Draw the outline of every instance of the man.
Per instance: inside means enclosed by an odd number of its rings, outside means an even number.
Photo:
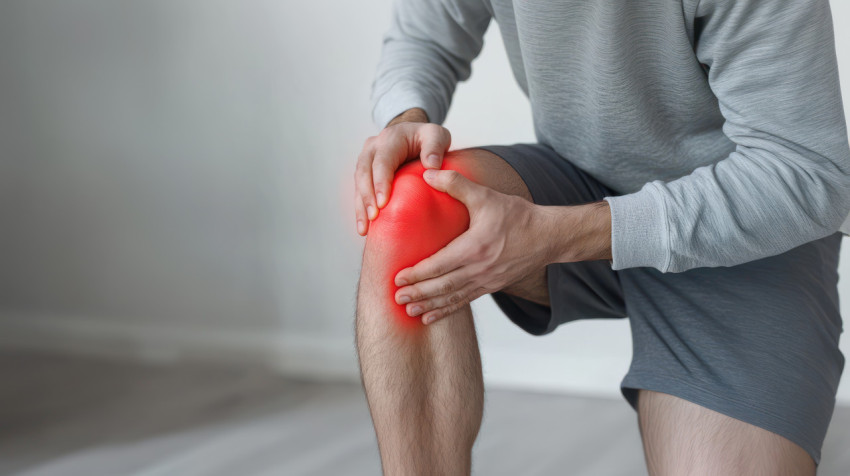
[[[837,347],[842,325],[836,286],[841,224],[850,209],[850,158],[838,79],[828,0],[634,0],[398,0],[374,85],[374,116],[384,131],[366,141],[356,169],[356,217],[359,234],[367,235],[358,299],[356,333],[363,380],[386,474],[469,474],[471,449],[481,421],[483,393],[479,355],[469,302],[489,292],[510,319],[531,334],[544,334],[572,319],[630,317],[635,354],[621,392],[637,411],[649,472],[654,475],[814,474],[845,359]],[[497,20],[517,82],[530,99],[538,144],[485,147],[449,152],[450,134],[441,127],[456,83],[467,78],[490,20]]]

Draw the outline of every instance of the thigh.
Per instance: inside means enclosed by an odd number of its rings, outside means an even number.
[[[815,464],[810,455],[799,446],[781,436],[756,426],[671,395],[641,389],[638,398],[639,423],[646,459],[647,467],[651,476],[700,475],[734,476],[739,475],[802,476],[815,474]]]
[[[837,387],[845,362],[838,346],[842,325],[838,306],[837,269],[841,235],[835,234],[798,247],[782,254],[732,267],[695,269],[680,273],[661,273],[647,267],[620,271],[620,276],[632,330],[634,355],[630,369],[622,384],[624,396],[637,408],[637,393],[640,388],[669,394],[783,437],[806,451],[818,463],[822,444],[833,412]]]
[[[553,264],[492,295],[496,303],[511,320],[525,331],[535,335],[547,334],[566,321],[589,318],[622,318],[626,316],[620,284],[616,271],[612,270],[609,261],[589,261],[585,262]],[[539,144],[517,144],[508,146],[489,146],[478,149],[499,164],[500,171],[506,167],[513,169],[513,173],[506,173],[501,176],[518,176],[530,195],[522,195],[539,205],[552,206],[576,205],[600,200],[615,193],[546,146]],[[502,184],[504,188],[510,190],[510,184]]]
[[[483,148],[469,148],[448,152],[445,159],[459,164],[468,174],[470,179],[480,184],[504,194],[518,196],[532,202],[532,195],[526,183],[515,169],[499,156]]]

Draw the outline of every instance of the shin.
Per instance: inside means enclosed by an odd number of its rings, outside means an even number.
[[[400,270],[434,253],[466,229],[469,219],[462,204],[430,187],[420,178],[423,170],[418,161],[401,168],[397,173],[390,201],[372,224],[367,239],[358,293],[356,332],[361,374],[377,436],[385,474],[469,474],[471,449],[480,425],[483,406],[483,389],[480,360],[472,316],[468,306],[453,315],[428,326],[405,313],[404,307],[394,302],[394,276]],[[456,164],[449,158],[444,167],[449,168]]]

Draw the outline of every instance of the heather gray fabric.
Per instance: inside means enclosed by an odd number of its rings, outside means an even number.
[[[664,273],[648,267],[612,270],[606,261],[555,264],[547,267],[551,308],[502,293],[493,293],[494,300],[513,322],[532,334],[547,334],[563,323],[584,318],[630,318],[633,342],[633,357],[629,371],[621,383],[622,393],[634,408],[638,388],[668,393],[781,435],[805,449],[817,463],[834,407],[837,388],[845,361],[838,345],[842,326],[837,288],[837,268],[842,234],[835,233],[777,255],[731,267],[699,268],[679,273]],[[544,145],[483,146],[508,162],[526,183],[536,204],[567,205],[599,200],[611,191]]]
[[[609,0],[397,0],[391,29],[386,36],[373,90],[374,118],[381,127],[406,108],[423,107],[432,122],[444,121],[456,83],[470,75],[470,62],[482,48],[482,37],[492,17],[498,22],[516,80],[531,102],[537,139],[612,190],[606,198],[612,209],[613,268],[653,267],[661,271],[679,272],[698,267],[730,266],[781,253],[837,231],[850,210],[850,155],[839,87],[829,0],[680,0],[613,1]]]

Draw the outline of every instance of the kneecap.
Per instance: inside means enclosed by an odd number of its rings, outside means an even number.
[[[377,240],[381,251],[382,274],[387,280],[386,296],[399,318],[413,319],[405,313],[405,306],[396,303],[394,297],[398,287],[394,282],[395,275],[403,269],[412,266],[435,253],[468,229],[469,223],[468,209],[463,204],[447,194],[433,189],[423,179],[424,168],[418,159],[401,167],[395,175],[389,201],[369,227],[369,239]],[[454,159],[446,157],[442,168],[457,171],[469,177]]]

